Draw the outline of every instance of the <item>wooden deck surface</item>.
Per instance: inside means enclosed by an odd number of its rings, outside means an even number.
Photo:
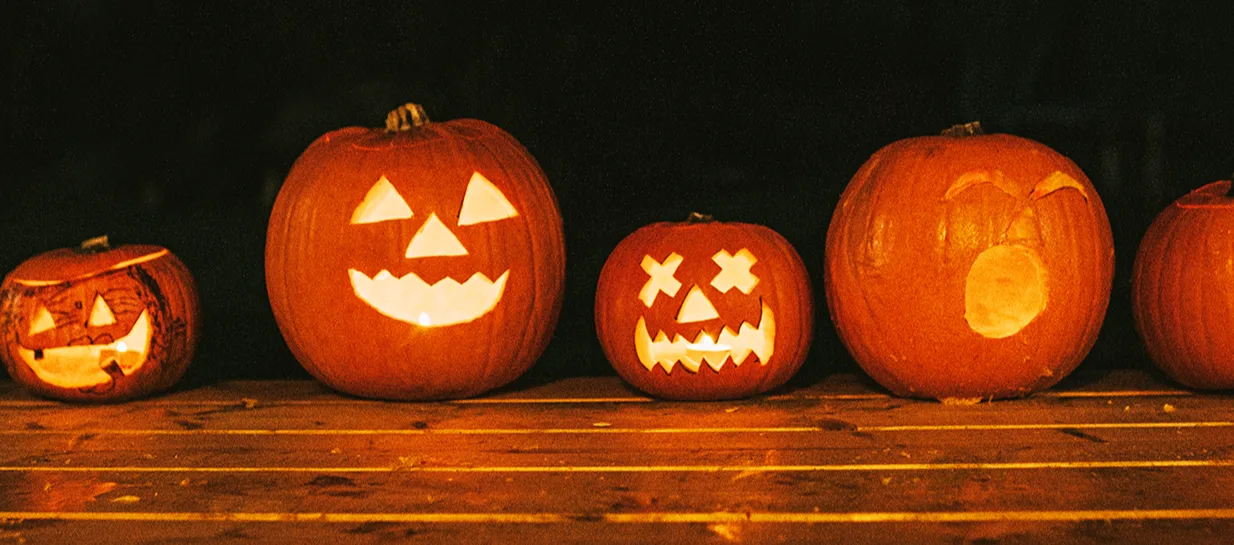
[[[0,543],[317,543],[321,542],[670,543],[886,542],[895,543],[1234,543],[1234,395],[1190,393],[1133,371],[1106,371],[1022,400],[955,406],[890,397],[850,375],[836,375],[812,386],[754,400],[706,403],[652,402],[611,377],[568,379],[473,400],[435,403],[376,402],[339,396],[310,381],[230,382],[109,407],[66,405],[31,397],[9,382],[0,382]]]

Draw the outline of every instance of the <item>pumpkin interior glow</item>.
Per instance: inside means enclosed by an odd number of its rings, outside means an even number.
[[[104,293],[90,292],[84,293],[70,282],[54,283],[18,279],[17,283],[59,290],[41,304],[34,305],[24,339],[15,349],[19,357],[44,383],[63,388],[90,388],[136,372],[146,363],[153,333],[150,315],[140,297],[133,289],[113,288]],[[106,274],[123,274],[119,267],[146,262],[166,254],[166,249],[158,252],[122,262]]]
[[[121,338],[109,343],[77,345],[31,350],[24,347],[18,347],[19,354],[41,380],[53,385],[66,388],[85,388],[108,382],[115,372],[126,376],[135,373],[145,362],[152,334],[148,313],[144,309],[127,334]]]
[[[381,314],[394,319],[425,327],[438,327],[470,322],[491,311],[502,298],[509,275],[508,269],[493,280],[481,272],[475,272],[462,282],[448,276],[430,285],[413,271],[397,278],[385,268],[372,277],[352,267],[348,272],[355,295]],[[457,225],[461,227],[511,218],[518,215],[517,211],[500,190],[479,172],[474,172],[469,180],[458,215]],[[384,174],[370,189],[351,215],[351,225],[408,220],[415,216],[412,208]],[[410,259],[469,255],[467,249],[436,213],[430,213],[407,246],[404,257]]]
[[[678,362],[690,372],[697,373],[704,362],[718,373],[729,359],[736,366],[743,364],[752,352],[764,366],[771,356],[774,348],[775,322],[772,310],[760,299],[760,317],[757,324],[741,322],[735,331],[730,325],[706,324],[722,317],[699,285],[692,285],[675,314],[676,324],[701,324],[685,334],[678,332],[671,337],[661,329],[652,336],[643,317],[638,318],[634,333],[634,343],[640,362],[650,372],[658,365],[670,373]],[[721,249],[711,259],[722,269],[709,284],[722,294],[735,288],[748,295],[759,281],[749,270],[757,260],[748,249],[744,248],[733,254]],[[644,256],[641,265],[649,277],[639,293],[639,298],[649,310],[660,292],[674,298],[683,284],[673,276],[684,259],[674,251],[661,262],[649,255]]]

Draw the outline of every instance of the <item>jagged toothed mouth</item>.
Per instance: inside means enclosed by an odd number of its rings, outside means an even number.
[[[501,300],[509,273],[508,269],[494,281],[478,271],[462,284],[448,276],[430,285],[413,272],[397,278],[384,269],[372,278],[355,269],[349,269],[350,281],[356,296],[383,315],[405,322],[425,326],[444,326],[470,322],[489,312]]]
[[[638,318],[635,334],[635,344],[640,361],[650,371],[658,364],[667,372],[671,372],[675,364],[679,363],[690,372],[698,372],[704,362],[718,373],[729,359],[738,367],[744,362],[752,351],[758,359],[760,364],[765,365],[773,353],[775,332],[774,314],[766,304],[762,303],[759,321],[757,327],[743,321],[736,332],[726,325],[714,341],[706,332],[700,330],[692,341],[677,333],[671,341],[663,331],[659,331],[653,340],[649,333],[644,318]]]
[[[31,350],[19,346],[18,350],[21,357],[43,382],[65,388],[86,388],[108,383],[117,373],[128,377],[144,364],[152,334],[147,310],[143,310],[128,333],[123,337],[107,344],[77,345]]]

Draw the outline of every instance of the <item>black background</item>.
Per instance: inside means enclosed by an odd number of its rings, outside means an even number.
[[[303,378],[274,324],[266,297],[262,265],[266,224],[273,199],[291,163],[315,137],[346,125],[381,126],[387,111],[409,100],[424,104],[433,120],[479,117],[511,132],[538,158],[555,189],[564,216],[568,253],[567,295],[557,335],[530,377],[611,374],[595,338],[591,313],[595,282],[604,259],[620,239],[646,222],[683,219],[691,210],[770,226],[786,236],[803,256],[815,282],[817,334],[803,377],[856,369],[835,336],[822,295],[823,244],[832,209],[849,178],[872,152],[896,139],[935,133],[952,124],[981,119],[988,132],[1008,132],[1039,140],[1072,158],[1091,177],[1107,207],[1115,234],[1117,269],[1109,316],[1087,366],[1146,366],[1128,305],[1129,273],[1138,240],[1158,210],[1193,188],[1234,172],[1234,8],[1206,2],[1181,7],[1163,0],[1112,2],[968,2],[951,4],[905,0],[774,2],[581,2],[571,5],[534,2],[157,2],[45,0],[4,2],[8,78],[2,118],[10,138],[0,201],[0,269],[7,271],[33,255],[106,233],[117,243],[152,243],[168,247],[186,262],[197,278],[204,314],[203,340],[188,383],[234,378]]]

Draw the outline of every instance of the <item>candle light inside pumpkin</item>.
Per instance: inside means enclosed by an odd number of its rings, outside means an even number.
[[[695,361],[701,362],[706,356],[712,356],[711,360],[713,361],[717,358],[725,358],[730,352],[732,347],[725,344],[717,344],[711,336],[705,332],[693,343],[686,344],[687,352],[687,356]]]

